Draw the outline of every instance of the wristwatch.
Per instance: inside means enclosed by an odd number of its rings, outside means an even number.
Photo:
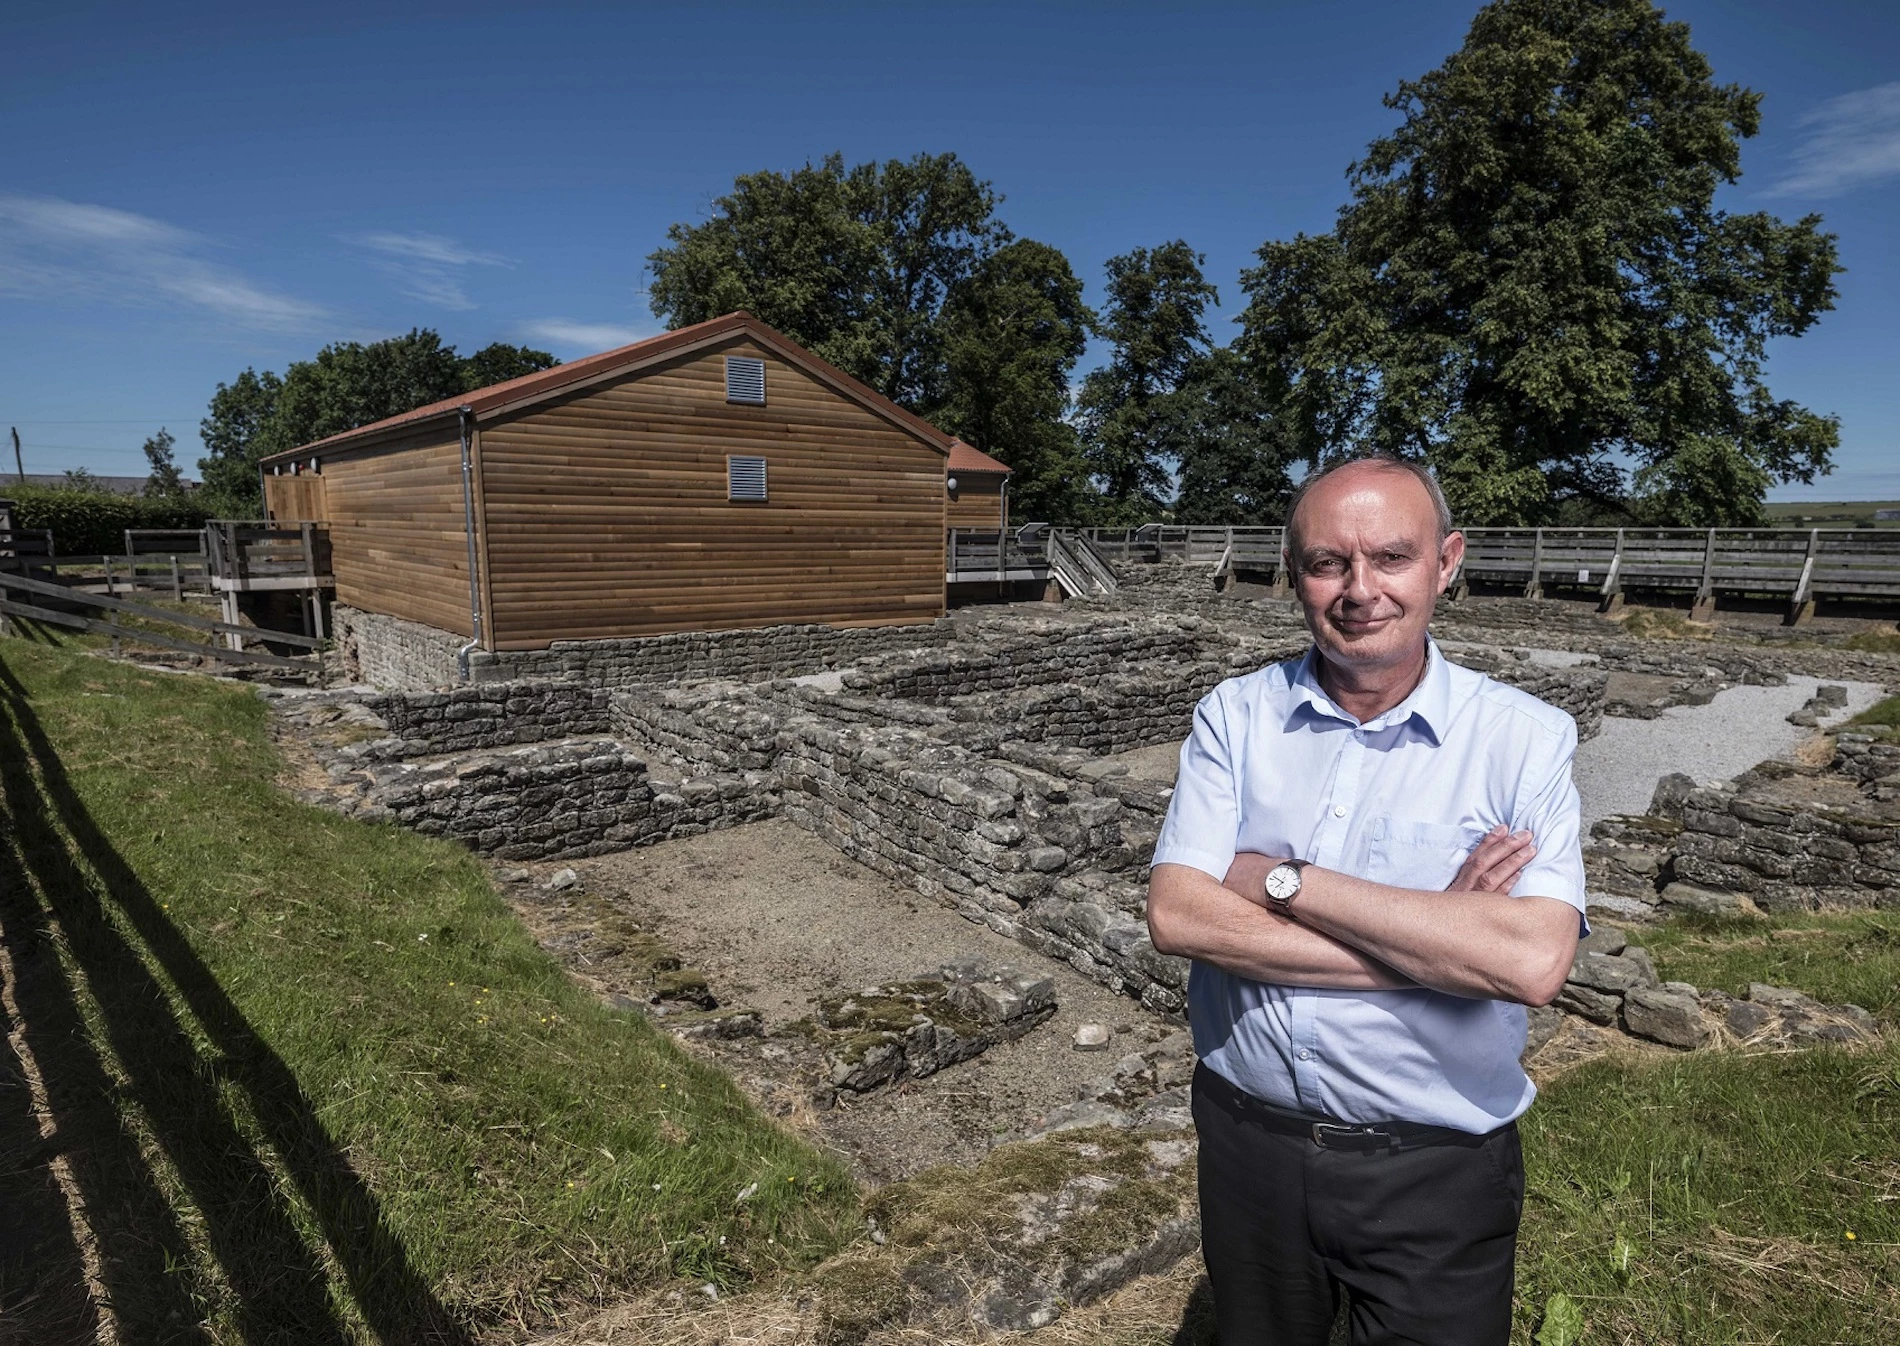
[[[1266,876],[1264,884],[1265,893],[1270,909],[1291,918],[1291,905],[1301,890],[1302,882],[1302,872],[1309,862],[1297,859],[1289,859],[1275,866]]]

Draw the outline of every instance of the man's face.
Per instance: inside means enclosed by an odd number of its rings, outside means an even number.
[[[1344,468],[1318,484],[1301,502],[1297,519],[1297,553],[1291,557],[1296,588],[1308,624],[1323,657],[1332,663],[1363,674],[1402,667],[1419,656],[1438,595],[1444,591],[1463,556],[1463,535],[1453,532],[1438,546],[1435,507],[1425,487],[1408,473],[1366,464]]]

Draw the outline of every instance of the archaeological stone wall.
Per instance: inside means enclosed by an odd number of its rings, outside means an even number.
[[[554,642],[547,650],[479,652],[471,658],[471,679],[478,682],[532,679],[579,681],[608,688],[714,679],[754,680],[809,674],[846,667],[878,654],[944,644],[957,638],[956,622],[948,618],[922,625],[837,628],[819,625],[793,625],[747,630],[696,632],[627,639]]]
[[[1682,881],[1708,889],[1745,895],[1764,911],[1784,911],[1900,905],[1900,815],[1891,807],[1865,798],[1847,775],[1787,763],[1766,762],[1732,781],[1693,790],[1684,804],[1681,833],[1675,838],[1674,872]]]
[[[392,742],[379,745],[383,757],[420,757],[603,734],[610,730],[610,694],[606,689],[561,682],[520,682],[463,686],[446,692],[392,693],[366,698],[364,704],[385,722]]]
[[[333,629],[342,664],[353,680],[385,688],[424,691],[452,686],[460,682],[456,653],[465,641],[451,633],[436,628],[390,616],[362,611],[339,604],[331,609]]]
[[[574,858],[601,854],[771,817],[779,810],[778,797],[741,777],[699,777],[675,782],[650,777],[646,763],[610,739],[566,741],[516,749],[455,754],[426,762],[342,760],[331,776],[335,788],[330,803],[365,821],[391,821],[425,834],[454,838],[480,854],[511,860]]]
[[[1134,778],[1113,754],[1181,739],[1199,699],[1220,681],[1297,653],[1306,641],[1298,628],[1236,631],[1197,617],[1070,613],[1057,617],[1016,613],[955,618],[929,627],[840,632],[810,627],[606,642],[479,664],[481,681],[445,692],[356,693],[355,706],[310,705],[310,723],[384,737],[332,742],[319,755],[341,808],[461,840],[479,852],[513,860],[588,855],[780,815],[866,865],[1159,1011],[1181,1010],[1187,964],[1157,954],[1146,936],[1143,881],[1171,792],[1164,783]],[[1601,670],[1547,667],[1491,650],[1453,654],[1572,711],[1587,737],[1602,712]],[[394,629],[416,654],[396,671],[410,677],[444,651],[379,618],[352,629]],[[536,676],[496,682],[500,668]]]
[[[1007,624],[977,625],[967,640],[939,649],[913,650],[867,661],[843,676],[844,688],[863,695],[935,702],[983,693],[1009,692],[1097,678],[1125,670],[1129,665],[1200,658],[1211,648],[1236,649],[1241,640],[1195,618],[1173,623],[1105,617],[1091,621],[1016,619]]]
[[[746,630],[699,632],[610,640],[556,641],[547,650],[469,652],[469,682],[480,683],[550,680],[610,687],[729,678],[748,681],[813,673],[850,665],[879,654],[945,644],[958,638],[954,620],[917,625],[839,628],[819,625],[792,625]],[[392,690],[427,691],[459,684],[457,652],[464,642],[453,634],[413,622],[338,606],[333,610],[337,637],[345,668],[360,681]]]

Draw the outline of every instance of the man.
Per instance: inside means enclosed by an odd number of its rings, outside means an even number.
[[[1223,1346],[1257,1342],[1323,1346],[1344,1290],[1357,1343],[1507,1343],[1524,1173],[1515,1124],[1536,1091],[1519,1066],[1529,1005],[1547,1004],[1560,991],[1584,925],[1579,803],[1570,777],[1576,730],[1567,713],[1445,660],[1426,631],[1437,598],[1456,574],[1465,549],[1434,479],[1422,468],[1394,459],[1360,459],[1309,478],[1293,499],[1285,552],[1314,645],[1306,656],[1221,684],[1199,704],[1153,867],[1147,917],[1155,948],[1194,959],[1188,1003],[1200,1065],[1194,1082],[1204,1248]]]

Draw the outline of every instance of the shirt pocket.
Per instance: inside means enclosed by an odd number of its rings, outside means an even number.
[[[1385,816],[1375,820],[1368,846],[1368,864],[1365,878],[1394,886],[1431,891],[1443,890],[1453,880],[1462,864],[1484,835],[1484,829],[1474,825],[1450,824]]]

